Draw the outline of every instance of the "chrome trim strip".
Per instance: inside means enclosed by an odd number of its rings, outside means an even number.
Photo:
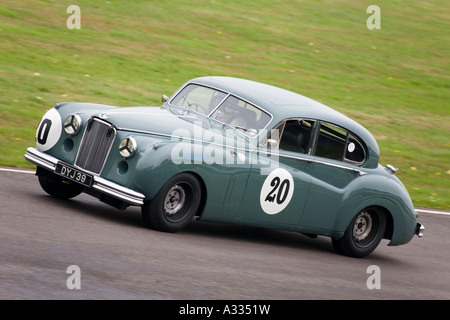
[[[94,182],[91,188],[100,192],[121,200],[129,204],[139,206],[143,205],[145,197],[145,195],[128,188],[122,186],[118,184],[105,179],[99,176],[95,175],[94,178]],[[53,172],[55,171],[56,164],[60,161],[54,157],[41,152],[34,148],[29,147],[25,156],[26,160],[34,164],[42,167]],[[89,173],[91,172],[85,170],[80,170]]]
[[[240,151],[247,152],[254,152],[257,146],[256,143],[249,142],[253,139],[257,140],[257,136],[251,138],[247,137],[248,144],[250,147],[254,146],[253,149],[234,146],[208,141],[187,137],[181,136],[177,136],[168,134],[142,130],[138,130],[122,127],[116,129],[120,131],[125,131],[137,134],[145,134],[152,135],[160,137],[169,138],[171,142],[180,142],[195,143],[213,145],[220,147],[229,148]],[[236,129],[231,128],[235,131]]]
[[[144,195],[140,193],[130,189],[126,188],[115,183],[105,179],[98,176],[94,176],[94,183],[92,187],[94,189],[111,196],[133,205],[139,206],[143,205],[143,201],[145,197]]]
[[[289,155],[278,153],[267,152],[259,148],[258,152],[261,152],[269,155],[273,155],[286,158],[313,163],[322,164],[327,166],[334,167],[351,171],[353,171],[359,174],[360,176],[368,174],[368,173],[359,169],[347,167],[343,165],[336,164],[311,158],[306,158],[297,156]]]
[[[41,152],[34,148],[30,147],[28,149],[27,147],[27,152],[25,155],[25,159],[30,162],[36,165],[38,165],[49,170],[54,171],[56,166],[57,162],[56,158],[53,157]]]
[[[323,161],[317,160],[313,160],[313,162],[320,164],[326,165],[329,166],[343,169],[353,171],[357,173],[362,176],[368,174],[368,173],[359,169],[347,167],[345,166],[332,163],[330,163]]]

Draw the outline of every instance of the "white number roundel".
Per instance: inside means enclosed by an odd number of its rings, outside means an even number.
[[[62,123],[60,115],[56,109],[52,108],[44,115],[41,121],[37,130],[36,137],[36,141],[37,149],[41,151],[46,151],[53,147],[58,141],[60,137],[62,128]]]
[[[261,207],[266,214],[272,215],[276,214],[284,210],[289,203],[293,195],[294,189],[294,184],[292,176],[287,170],[281,168],[277,168],[270,173],[265,180],[262,187],[260,195],[260,203]]]

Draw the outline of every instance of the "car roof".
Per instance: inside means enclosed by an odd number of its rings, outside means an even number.
[[[294,92],[271,85],[240,78],[220,76],[211,76],[192,79],[187,83],[195,83],[208,86],[225,91],[254,104],[268,112],[272,115],[272,126],[288,118],[305,118],[321,120],[340,126],[349,131],[363,140],[369,150],[372,166],[379,161],[379,149],[376,141],[370,132],[360,124],[336,110],[310,98]]]
[[[287,106],[291,105],[304,106],[309,106],[312,100],[299,94],[274,86],[258,82],[245,79],[229,77],[211,76],[213,77],[202,77],[191,80],[191,82],[195,82],[206,85],[215,87],[227,91],[256,104],[265,109],[270,109],[274,106]]]
[[[206,85],[229,92],[262,108],[273,115],[276,118],[284,119],[290,117],[311,117],[315,119],[319,119],[337,123],[347,122],[346,116],[336,110],[314,100],[299,94],[274,86],[249,80],[230,77],[203,77],[194,79],[190,82]]]

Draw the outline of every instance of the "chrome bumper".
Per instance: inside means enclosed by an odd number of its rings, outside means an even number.
[[[422,237],[423,235],[423,233],[425,229],[424,225],[423,225],[419,223],[417,223],[416,226],[415,234],[419,237]]]
[[[145,196],[141,193],[135,191],[100,177],[101,176],[94,175],[93,178],[94,180],[91,188],[101,193],[115,198],[127,203],[131,205],[139,206],[143,205]],[[25,155],[25,159],[30,162],[36,165],[55,173],[56,164],[61,160],[39,151],[35,148],[29,147]]]

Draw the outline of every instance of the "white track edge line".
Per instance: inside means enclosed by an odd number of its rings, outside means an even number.
[[[450,215],[450,212],[446,211],[442,211],[423,209],[414,209],[419,213],[427,213],[443,215]],[[9,168],[0,168],[0,171],[11,172],[24,173],[31,174],[35,174],[35,170],[30,169],[30,170],[13,169]]]
[[[25,173],[34,174],[35,172],[36,171],[31,169],[29,170],[14,169],[8,168],[0,168],[0,171],[10,172]]]
[[[425,209],[416,209],[415,208],[416,212],[421,213],[427,213],[443,215],[450,215],[450,212],[444,211],[431,210]]]

